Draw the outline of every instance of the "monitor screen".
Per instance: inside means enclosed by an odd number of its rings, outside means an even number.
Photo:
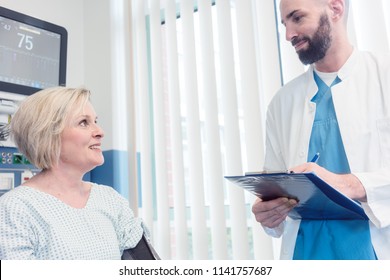
[[[50,87],[57,86],[64,86],[66,81],[66,63],[67,41],[67,32],[65,28],[24,14],[0,7],[0,91],[29,95],[39,90]]]

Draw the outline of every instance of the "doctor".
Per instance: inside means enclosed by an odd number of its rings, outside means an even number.
[[[349,41],[347,34],[348,0],[280,0],[280,9],[282,21],[286,28],[286,38],[295,49],[302,63],[310,66],[306,72],[285,85],[274,97],[268,108],[266,126],[267,131],[266,144],[265,170],[277,170],[288,169],[294,172],[314,172],[332,186],[349,197],[361,203],[370,221],[306,221],[292,220],[287,217],[289,211],[297,205],[297,201],[285,198],[280,198],[267,202],[257,199],[253,205],[252,211],[267,233],[274,237],[282,237],[281,259],[390,259],[390,58],[389,54],[380,56],[356,50]],[[318,151],[320,156],[318,163],[308,163]]]

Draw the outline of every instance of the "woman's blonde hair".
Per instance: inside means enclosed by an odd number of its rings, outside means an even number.
[[[86,103],[90,100],[90,91],[84,88],[53,87],[42,90],[27,97],[20,105],[17,111],[11,121],[11,136],[20,152],[34,165],[38,168],[43,169],[48,169],[58,163],[61,147],[61,134],[65,127],[69,116],[69,112],[76,109],[81,111]]]

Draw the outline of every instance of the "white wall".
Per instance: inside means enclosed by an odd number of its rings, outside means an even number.
[[[84,30],[84,86],[90,89],[92,93],[92,101],[99,118],[98,122],[103,127],[105,134],[103,145],[103,150],[112,149],[112,137],[113,133],[112,126],[112,117],[111,80],[111,52],[110,23],[110,9],[109,0],[84,0],[84,18],[81,18]],[[66,2],[66,0],[57,0],[62,1]]]
[[[133,122],[132,86],[131,63],[130,26],[130,1],[126,0],[84,0],[84,48],[85,86],[92,90],[92,99],[99,116],[99,121],[105,131],[105,139],[103,144],[103,148],[108,149],[112,149],[124,151],[129,149],[128,145],[135,141],[129,141],[129,135],[133,130],[131,123]]]

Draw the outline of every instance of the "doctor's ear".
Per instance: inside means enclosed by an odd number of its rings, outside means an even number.
[[[340,20],[344,15],[346,7],[345,5],[345,1],[343,0],[332,0],[329,2],[329,6],[331,10],[331,16],[332,20]]]

